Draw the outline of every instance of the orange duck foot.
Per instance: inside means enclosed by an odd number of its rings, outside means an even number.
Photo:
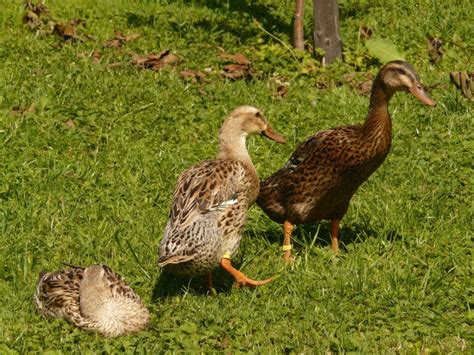
[[[254,288],[261,285],[268,283],[273,280],[271,278],[259,281],[253,280],[244,275],[243,273],[233,267],[230,260],[231,259],[223,258],[220,263],[221,267],[232,275],[237,283],[237,287],[249,287]]]

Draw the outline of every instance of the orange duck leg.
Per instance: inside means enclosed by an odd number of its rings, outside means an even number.
[[[287,221],[285,221],[283,225],[284,233],[284,239],[282,248],[283,250],[283,257],[286,262],[291,262],[292,260],[292,256],[291,249],[292,251],[291,239],[292,233],[294,226],[291,222]]]
[[[222,258],[220,265],[223,269],[230,273],[234,278],[237,284],[237,287],[242,287],[242,286],[254,288],[258,286],[263,285],[273,280],[271,278],[260,281],[253,280],[249,278],[244,274],[238,270],[233,267],[229,258]]]
[[[331,222],[331,246],[334,253],[337,253],[339,249],[339,226],[340,220],[338,219],[332,219]]]

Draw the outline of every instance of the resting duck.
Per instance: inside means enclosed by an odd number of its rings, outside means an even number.
[[[219,151],[215,159],[207,160],[189,168],[180,175],[174,191],[171,208],[163,239],[160,244],[158,265],[171,273],[187,277],[206,275],[209,289],[212,289],[212,272],[219,265],[233,276],[238,286],[255,287],[266,283],[272,280],[255,281],[249,278],[232,266],[230,259],[239,247],[242,229],[246,219],[246,212],[255,201],[259,192],[259,180],[254,166],[246,148],[246,136],[253,134],[260,134],[279,143],[285,143],[284,138],[275,133],[259,109],[249,106],[241,106],[232,111],[223,124],[219,134]]]
[[[35,305],[40,314],[46,317],[59,318],[65,319],[77,327],[92,331],[96,331],[105,336],[112,337],[138,332],[147,326],[150,318],[148,309],[142,304],[138,295],[124,282],[120,276],[104,265],[94,265],[86,268],[74,266],[62,271],[46,273],[41,273],[34,298]]]
[[[291,236],[294,225],[325,220],[331,220],[331,229],[332,249],[337,253],[339,242],[339,223],[347,212],[350,200],[361,184],[382,164],[390,150],[391,142],[391,121],[388,110],[388,103],[393,94],[398,91],[409,92],[426,105],[435,106],[436,104],[425,92],[413,67],[404,61],[393,61],[383,66],[374,80],[370,99],[369,112],[363,125],[350,125],[317,132],[299,145],[286,164],[262,183],[257,203],[272,220],[283,224],[284,234],[283,250],[285,259],[291,259]]]

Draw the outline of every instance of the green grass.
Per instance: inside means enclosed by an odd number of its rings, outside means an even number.
[[[347,62],[305,73],[299,61],[309,61],[309,56],[296,53],[297,61],[283,45],[266,34],[262,27],[284,42],[290,44],[292,1],[263,0],[257,1],[63,1],[46,1],[55,18],[65,20],[76,17],[86,20],[85,32],[95,39],[73,44],[63,43],[55,36],[36,36],[22,24],[23,7],[20,1],[2,2],[0,17],[0,330],[0,353],[56,350],[63,352],[107,352],[240,351],[302,353],[338,351],[377,352],[473,352],[473,283],[472,279],[473,217],[473,107],[449,82],[450,70],[472,70],[473,7],[470,1],[340,1],[341,26]],[[417,69],[439,107],[427,108],[408,95],[399,94],[392,100],[393,148],[386,162],[358,191],[342,224],[342,253],[334,258],[329,248],[327,223],[298,227],[295,232],[296,262],[287,268],[280,259],[281,227],[268,219],[257,207],[251,208],[241,247],[240,268],[254,279],[276,275],[275,281],[254,291],[234,289],[228,276],[219,271],[216,276],[218,296],[207,297],[202,279],[175,281],[162,276],[156,265],[158,245],[165,226],[172,190],[178,174],[190,165],[216,154],[217,131],[227,113],[240,104],[251,104],[263,110],[276,130],[288,138],[285,147],[255,137],[247,143],[260,177],[265,177],[284,163],[296,145],[316,130],[363,121],[369,100],[346,85],[318,89],[315,82],[324,78],[336,82],[353,70],[376,72],[378,67],[356,35],[361,22],[373,28],[375,35],[394,42]],[[125,277],[152,310],[152,328],[135,336],[107,339],[78,330],[61,320],[45,321],[35,312],[32,299],[39,271],[60,269],[62,261],[82,265],[106,263]],[[253,59],[258,75],[255,79],[230,81],[220,78],[219,47],[231,53],[240,52]],[[177,67],[156,72],[125,65],[111,69],[108,64],[131,59],[130,53],[157,53],[168,47],[183,60]],[[445,59],[436,67],[429,65],[425,37],[428,33],[445,41]],[[118,49],[101,49],[103,41],[113,36],[114,30],[141,34],[141,38]],[[194,84],[181,79],[180,70],[212,68],[208,84]],[[273,73],[284,74],[290,82],[288,96],[276,98]],[[97,49],[103,52],[99,65],[77,55]],[[13,114],[14,107],[26,108],[35,103],[35,113]],[[310,35],[310,1],[306,1],[306,36]]]

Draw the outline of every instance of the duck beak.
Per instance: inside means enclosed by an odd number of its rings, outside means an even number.
[[[272,140],[276,141],[277,143],[284,144],[286,143],[286,141],[282,136],[275,132],[271,126],[267,125],[267,126],[266,130],[262,131],[261,134]]]
[[[436,102],[430,98],[423,88],[419,82],[415,82],[414,84],[409,90],[412,94],[414,96],[423,103],[430,106],[436,106]]]

